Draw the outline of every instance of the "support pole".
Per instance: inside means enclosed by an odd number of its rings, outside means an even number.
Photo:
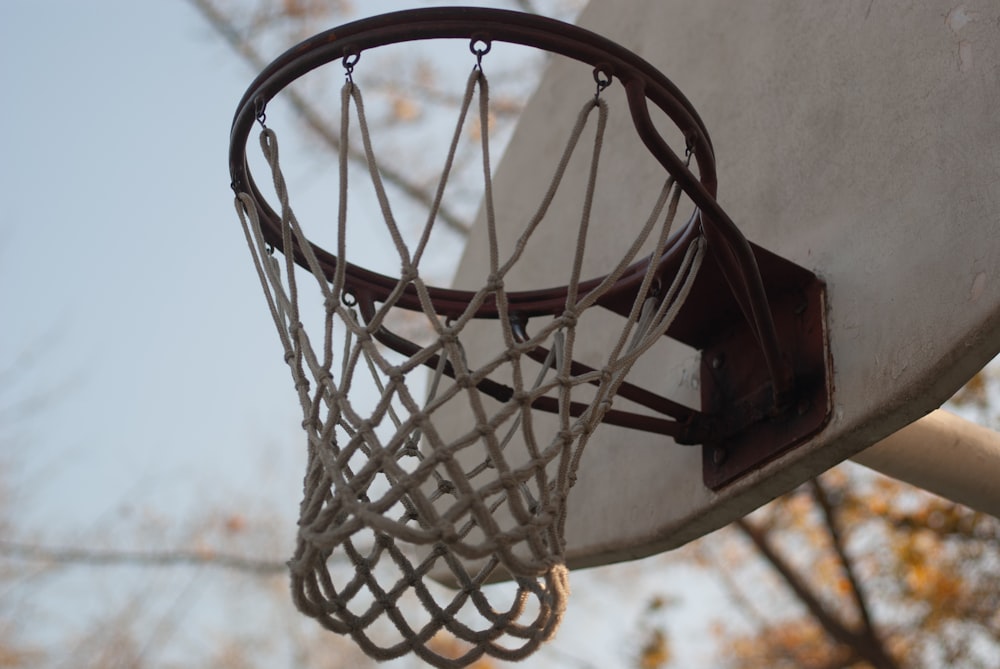
[[[947,411],[936,410],[854,456],[853,461],[886,475],[903,481],[990,515],[1000,517],[1000,433],[971,422]]]

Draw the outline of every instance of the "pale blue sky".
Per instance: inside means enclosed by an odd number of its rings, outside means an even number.
[[[0,66],[3,85],[2,191],[5,213],[0,241],[0,295],[8,321],[2,333],[5,362],[44,337],[44,349],[21,391],[52,391],[52,404],[33,430],[29,453],[18,457],[32,479],[43,470],[36,493],[39,513],[53,513],[70,525],[128,497],[170,496],[180,503],[218,478],[221,470],[296,472],[297,447],[259,454],[263,443],[285,442],[296,429],[287,373],[275,351],[274,340],[231,203],[227,165],[228,125],[236,103],[252,76],[186,2],[19,3],[4,3],[0,25]]]

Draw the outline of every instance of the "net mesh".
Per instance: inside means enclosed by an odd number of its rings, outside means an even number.
[[[382,661],[413,652],[436,667],[463,667],[486,655],[508,660],[523,659],[556,632],[569,594],[563,543],[568,495],[586,445],[632,366],[665,332],[686,297],[705,253],[702,238],[690,246],[673,286],[655,290],[652,262],[617,340],[601,364],[582,368],[573,359],[581,319],[633,264],[645,243],[657,258],[666,247],[681,191],[668,179],[634,243],[602,282],[583,293],[579,289],[595,183],[609,109],[599,95],[583,104],[543,201],[510,250],[498,245],[489,154],[489,84],[479,66],[468,78],[456,128],[428,222],[413,247],[404,242],[380,178],[359,87],[349,79],[342,92],[340,175],[336,257],[345,258],[348,184],[347,156],[351,118],[356,119],[383,220],[400,260],[400,277],[389,297],[361,315],[341,263],[327,276],[291,208],[274,131],[264,125],[259,138],[280,206],[283,256],[274,255],[263,234],[261,216],[251,194],[237,194],[236,205],[301,404],[309,452],[296,551],[290,563],[293,597],[299,609],[333,631],[350,636],[371,656]],[[447,319],[436,312],[420,268],[465,120],[475,103],[479,114],[489,263],[489,277],[459,316]],[[575,237],[566,240],[576,247],[563,309],[528,336],[511,317],[505,283],[547,211],[585,128],[594,125],[586,191]],[[417,293],[431,338],[408,355],[397,354],[377,343],[397,302],[406,289]],[[471,361],[464,347],[477,311],[488,300],[495,300],[500,317],[488,322],[499,332],[496,355]],[[303,324],[303,308],[322,311],[321,332],[309,334]],[[318,286],[319,304],[300,304],[302,277]],[[546,423],[534,409],[547,400],[555,410]],[[495,591],[484,586],[498,578],[514,584]],[[291,249],[297,249],[308,272],[297,269]],[[480,390],[489,383],[506,391],[487,395]],[[458,640],[457,651],[441,639]]]

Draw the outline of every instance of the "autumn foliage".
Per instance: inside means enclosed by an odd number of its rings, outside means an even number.
[[[693,549],[704,565],[728,572],[725,580],[744,624],[740,627],[728,623],[718,628],[723,653],[730,667],[931,667],[936,666],[995,667],[1000,645],[1000,521],[852,465],[844,465],[787,495]],[[742,578],[762,559],[769,569],[769,578],[762,581]]]

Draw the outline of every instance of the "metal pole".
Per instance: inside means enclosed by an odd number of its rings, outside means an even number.
[[[851,460],[881,473],[914,485],[979,511],[1000,517],[1000,433],[971,422],[947,411],[936,410],[854,456]]]

